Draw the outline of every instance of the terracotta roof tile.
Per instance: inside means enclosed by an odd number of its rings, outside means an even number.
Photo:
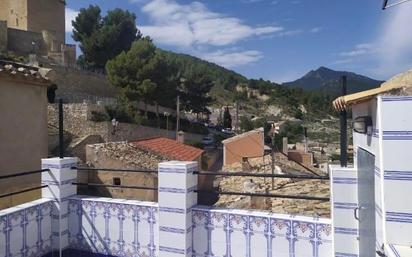
[[[193,161],[200,157],[204,151],[201,149],[181,143],[171,139],[161,137],[157,138],[146,139],[137,141],[131,143],[141,147],[145,148],[158,154],[169,158],[174,160],[185,161]]]

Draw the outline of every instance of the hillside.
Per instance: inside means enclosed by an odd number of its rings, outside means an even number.
[[[283,85],[290,87],[301,88],[305,90],[312,91],[321,91],[335,95],[340,93],[341,84],[340,80],[343,75],[347,76],[347,85],[348,93],[358,92],[376,87],[378,87],[383,81],[372,79],[368,77],[351,72],[343,71],[336,71],[325,67],[321,67],[316,70],[312,70],[302,77],[294,81],[290,82],[283,83]]]
[[[169,51],[161,50],[165,55],[169,62],[176,62],[179,68],[179,72],[183,75],[191,70],[199,70],[205,73],[214,80],[215,85],[221,86],[227,89],[233,90],[235,86],[239,83],[246,82],[247,78],[233,71],[218,65],[190,55],[179,53]]]

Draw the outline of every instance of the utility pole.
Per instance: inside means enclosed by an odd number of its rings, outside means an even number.
[[[346,109],[340,112],[340,161],[341,167],[347,167],[347,117],[347,113]],[[347,92],[347,78],[346,76],[342,76],[342,83],[341,96],[345,96]]]
[[[271,161],[271,169],[272,175],[274,175],[275,165],[275,147],[276,149],[275,140],[275,136],[278,132],[279,134],[279,127],[274,124],[272,124],[272,144]],[[274,177],[272,177],[272,190],[274,190]]]
[[[180,99],[179,92],[177,96],[177,100],[176,117],[176,140],[178,140],[179,127],[180,123]]]
[[[177,111],[176,117],[177,121],[176,122],[176,140],[178,140],[178,135],[180,127],[180,92],[183,90],[185,90],[185,88],[184,84],[186,80],[185,78],[181,77],[180,80],[181,85],[180,86],[180,90],[178,87],[177,94],[177,102],[176,113]]]
[[[239,101],[236,101],[236,123],[235,132],[237,133],[239,129]]]
[[[272,175],[274,175],[275,163],[275,132],[273,132],[272,139],[272,144],[271,161],[271,169]],[[272,190],[274,190],[274,177],[272,177]]]

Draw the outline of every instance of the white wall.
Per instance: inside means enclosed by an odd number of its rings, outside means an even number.
[[[52,235],[51,231],[52,201],[47,199],[41,199],[0,211],[0,256],[42,256],[52,252],[52,246],[51,239]]]

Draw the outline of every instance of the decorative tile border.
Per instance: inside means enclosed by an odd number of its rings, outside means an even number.
[[[347,228],[341,227],[335,227],[334,230],[336,234],[345,234],[354,235],[358,235],[358,229]]]
[[[332,180],[333,183],[336,184],[356,184],[358,183],[357,178],[353,178],[339,177],[334,177]]]
[[[385,170],[384,173],[384,179],[387,180],[397,180],[412,181],[412,171],[393,171]]]
[[[383,131],[383,140],[412,140],[412,131]]]
[[[287,252],[281,252],[285,256],[298,256],[304,252],[311,253],[313,257],[322,256],[332,256],[332,237],[330,220],[305,217],[301,217],[260,212],[236,210],[230,210],[206,208],[194,208],[193,213],[193,229],[196,240],[193,247],[193,256],[200,257],[205,257],[214,256],[218,257],[229,256],[243,256],[247,257],[258,256],[276,256],[278,249],[287,249]],[[220,242],[221,246],[215,248],[216,242]],[[205,241],[203,248],[198,241]],[[253,244],[260,242],[258,247]],[[267,246],[262,249],[263,245]]]
[[[391,212],[390,212],[386,212],[386,221],[390,222],[405,223],[412,223],[412,213]]]
[[[101,254],[117,256],[142,256],[153,257],[157,256],[157,241],[156,237],[158,229],[158,209],[157,204],[144,202],[114,199],[85,198],[77,197],[69,200],[69,239],[70,247],[76,250],[88,251],[97,254]]]
[[[40,256],[48,254],[52,249],[51,236],[52,238],[51,219],[53,205],[51,200],[42,199],[4,210],[0,214],[0,231],[3,235],[0,241],[0,253],[2,253],[6,256]],[[18,239],[16,241],[16,234]]]
[[[408,96],[382,96],[382,100],[383,102],[387,102],[404,101],[412,101],[412,97]]]
[[[352,203],[338,202],[334,202],[333,205],[335,209],[352,209],[352,210],[358,207],[358,204],[356,203]]]

